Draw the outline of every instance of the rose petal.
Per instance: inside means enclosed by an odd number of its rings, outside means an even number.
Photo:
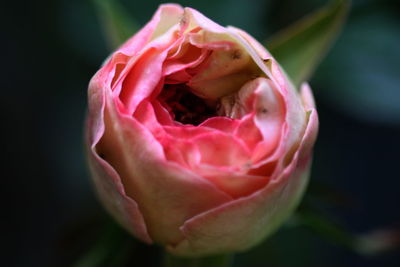
[[[181,57],[172,59],[171,60],[167,59],[164,63],[163,71],[163,75],[169,75],[176,72],[181,71],[188,68],[194,67],[201,63],[205,58],[208,53],[205,49],[201,49],[192,45],[188,44],[186,46],[186,52]]]
[[[110,165],[99,156],[97,151],[96,146],[104,132],[104,114],[105,100],[103,92],[107,87],[107,76],[100,70],[92,79],[89,86],[89,110],[87,122],[86,142],[88,146],[87,154],[90,168],[92,172],[92,178],[96,186],[96,190],[99,197],[109,212],[130,232],[142,240],[148,243],[152,243],[152,240],[148,233],[144,219],[139,209],[136,201],[127,196],[118,174]]]
[[[193,167],[199,165],[201,160],[201,155],[197,146],[193,141],[189,140],[182,140],[176,141],[175,137],[167,137],[162,140],[162,144],[166,155],[166,159],[174,162],[181,163],[185,167],[193,171]]]
[[[232,168],[239,168],[244,165],[249,163],[250,155],[250,151],[246,147],[241,140],[238,139],[231,135],[229,135],[219,132],[213,132],[215,133],[204,134],[193,138],[193,142],[198,146],[199,151],[201,155],[201,162],[207,164],[218,166],[228,166]]]
[[[215,209],[208,211],[189,220],[180,228],[185,236],[184,240],[175,246],[169,246],[168,249],[171,253],[184,256],[202,256],[211,254],[220,254],[232,251],[243,251],[258,243],[277,228],[281,223],[290,213],[296,205],[303,192],[308,179],[308,173],[307,168],[300,168],[294,169],[294,164],[277,182],[271,183],[264,189],[255,194],[228,203]]]
[[[239,125],[240,121],[238,120],[230,119],[232,118],[217,116],[219,117],[212,117],[206,120],[198,126],[203,127],[212,128],[212,129],[221,131],[228,134],[233,134]]]
[[[235,136],[239,139],[243,141],[247,146],[250,151],[254,151],[255,148],[257,144],[263,140],[263,138],[260,131],[256,126],[254,120],[254,115],[250,114],[242,119],[239,124],[235,132]]]
[[[316,140],[318,132],[318,125],[319,123],[316,109],[315,108],[315,103],[313,95],[311,89],[308,84],[309,83],[304,83],[301,87],[301,91],[300,91],[304,107],[308,114],[309,125],[305,133],[308,137],[303,144],[303,148],[300,155],[301,159],[305,158],[312,153],[312,148]]]
[[[172,119],[170,114],[166,108],[160,104],[160,102],[156,100],[153,100],[152,103],[155,114],[156,117],[158,122],[163,125],[173,125],[174,123],[174,121]]]
[[[190,256],[198,256],[224,252],[245,250],[258,243],[275,230],[296,206],[304,190],[308,180],[311,157],[309,149],[315,137],[318,123],[315,111],[311,112],[305,133],[300,145],[299,149],[295,154],[293,159],[281,175],[279,179],[275,179],[269,183],[267,187],[249,196],[235,200],[213,209],[198,215],[185,222],[181,229],[185,236],[185,240],[174,246],[169,246],[168,250],[172,253],[179,255]]]
[[[128,111],[128,114],[132,114],[136,108],[139,103],[144,99],[150,96],[156,86],[159,82],[161,78],[162,64],[166,56],[167,52],[165,51],[160,51],[156,49],[149,49],[136,63],[133,67],[130,72],[126,77],[123,83],[120,98],[125,105]]]
[[[128,196],[136,200],[146,223],[149,234],[157,243],[175,243],[184,238],[178,228],[185,220],[199,213],[220,205],[230,200],[230,197],[205,180],[175,164],[166,161],[162,147],[143,126],[131,117],[117,112],[110,94],[106,96],[105,124],[105,132],[95,149],[104,156],[106,160],[119,175]]]
[[[180,140],[178,139],[185,140],[189,140],[193,139],[198,136],[205,134],[210,134],[213,132],[212,129],[204,127],[198,127],[191,125],[180,125],[178,126],[165,126],[164,128],[167,133],[172,136],[178,141]]]
[[[180,21],[183,14],[183,10],[181,6],[176,4],[163,4],[165,5],[160,5],[159,9],[157,11],[152,20],[158,20],[157,26],[154,30],[151,40],[153,40],[166,33],[169,29],[175,25],[179,24]]]
[[[218,187],[222,191],[228,194],[234,198],[244,197],[245,196],[255,192],[265,186],[269,182],[269,177],[265,176],[262,176],[245,174],[245,171],[236,170],[232,170],[229,168],[218,167],[204,164],[202,164],[192,168],[195,172],[200,174],[206,179],[210,181]],[[245,165],[242,169],[246,169]]]
[[[263,142],[256,149],[253,155],[253,161],[257,162],[262,158],[267,158],[273,150],[277,148],[281,137],[281,130],[283,126],[286,111],[281,98],[265,78],[259,78],[253,81],[256,87],[255,92],[256,96],[254,102],[254,109],[256,112],[254,121],[263,136]]]

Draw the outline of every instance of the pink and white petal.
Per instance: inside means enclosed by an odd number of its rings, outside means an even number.
[[[228,26],[229,30],[233,31],[243,37],[255,50],[259,56],[262,60],[266,60],[272,58],[271,54],[267,51],[263,45],[262,45],[255,39],[247,33],[244,31],[238,28],[232,26]]]
[[[183,151],[179,148],[175,146],[166,146],[168,147],[164,147],[164,151],[166,159],[170,161],[172,161],[185,168],[190,169],[190,167],[182,152]]]
[[[250,114],[241,119],[237,128],[234,135],[245,143],[250,151],[254,151],[256,147],[263,139],[262,135],[260,131],[256,126],[254,120],[254,115]]]
[[[253,155],[253,161],[256,162],[263,158],[267,158],[278,146],[281,141],[281,135],[285,117],[286,108],[281,97],[277,91],[271,86],[270,81],[264,78],[259,78],[251,82],[253,87],[255,85],[255,93],[254,106],[253,108],[256,112],[254,121],[262,136],[263,136],[262,149],[261,154],[258,149]]]
[[[170,113],[169,112],[164,106],[162,106],[158,100],[153,100],[152,103],[153,108],[158,122],[162,125],[166,126],[167,125],[173,125],[174,123]]]
[[[168,84],[183,84],[190,80],[193,77],[187,72],[187,69],[186,69],[172,73],[166,77],[165,78],[165,83]]]
[[[313,95],[311,89],[307,83],[304,83],[301,87],[301,95],[305,110],[307,111],[308,119],[308,126],[306,130],[305,135],[309,137],[304,141],[302,150],[299,156],[301,160],[304,158],[307,160],[308,155],[312,153],[312,149],[316,139],[317,138],[319,123],[317,112],[315,108],[315,104]]]
[[[102,154],[105,159],[119,175],[128,196],[136,201],[147,225],[148,233],[155,242],[166,244],[173,244],[178,242],[184,237],[178,228],[186,220],[200,213],[230,201],[231,197],[218,189],[207,181],[175,163],[171,163],[165,159],[163,148],[150,132],[131,116],[118,113],[111,95],[106,95],[105,131],[100,141],[96,146],[97,151]]]
[[[239,139],[231,135],[220,132],[210,132],[193,138],[193,141],[197,146],[201,155],[201,163],[217,166],[228,166],[232,168],[239,168],[244,165],[248,165],[250,159],[251,153],[243,142]]]
[[[263,61],[260,56],[267,56],[267,52],[263,54],[261,45],[254,48],[256,41],[243,34],[243,31],[233,27],[228,27],[228,29],[236,40],[240,43],[251,56],[258,66],[271,81],[271,87],[277,90],[284,101],[285,110],[285,122],[282,128],[283,132],[281,135],[280,145],[270,157],[259,163],[262,165],[266,164],[272,160],[283,159],[276,170],[278,174],[291,160],[294,153],[297,149],[299,145],[299,141],[304,133],[307,117],[303,106],[300,100],[298,93],[290,81],[284,73],[285,72],[280,71],[279,66],[272,57],[267,59],[267,61]],[[277,175],[275,178],[279,178]]]
[[[286,85],[287,80],[288,81],[287,77],[282,73],[281,68],[277,62],[267,50],[267,49],[251,36],[242,30],[236,27],[228,26],[227,29],[238,42],[243,46],[247,53],[252,57],[254,61],[258,66],[273,83],[274,86],[285,96]]]
[[[193,171],[193,167],[199,165],[201,160],[201,156],[199,150],[197,146],[193,141],[189,140],[182,139],[178,140],[173,136],[168,136],[161,141],[166,155],[166,159],[170,161],[176,162],[178,163],[183,162],[183,166]]]
[[[283,135],[282,143],[285,144],[285,150],[289,158],[291,157],[299,145],[299,142],[304,134],[307,124],[307,115],[303,105],[297,92],[293,92],[292,90],[288,90],[294,95],[287,95],[285,99],[287,109],[285,121],[286,127],[285,126],[286,131]],[[285,165],[288,163],[286,158],[285,160]]]
[[[168,14],[173,17],[181,16],[184,10],[179,5],[169,4],[161,5],[152,18],[142,29],[129,39],[120,47],[106,60],[102,69],[108,69],[107,73],[113,76],[111,82],[114,83],[124,78],[129,71],[133,63],[137,60],[138,56],[143,49],[149,43],[153,36],[157,36],[156,31],[160,34],[159,27],[160,22],[165,28],[165,23],[159,21]],[[107,82],[110,85],[111,80]],[[117,92],[119,95],[119,88]]]
[[[248,174],[252,175],[263,176],[273,177],[273,175],[276,171],[279,159],[270,159],[260,164],[261,163],[254,164],[252,165],[250,171],[249,169]]]
[[[180,5],[174,4],[162,4],[164,5],[160,5],[158,9],[152,19],[152,21],[155,21],[156,26],[151,37],[151,41],[161,36],[167,32],[170,28],[180,23],[182,17],[184,12],[184,10]]]
[[[163,75],[170,75],[170,74],[184,70],[188,68],[196,67],[198,65],[205,59],[208,54],[208,53],[205,49],[201,49],[192,45],[188,44],[185,46],[187,46],[186,51],[181,57],[172,59],[168,59],[164,62],[163,71]]]
[[[240,88],[249,80],[255,76],[257,71],[253,67],[253,63],[250,57],[236,44],[232,43],[229,48],[229,50],[216,50],[208,57],[204,64],[205,64],[206,68],[200,69],[198,73],[190,80],[188,84],[196,94],[208,99],[218,99],[236,92]]]
[[[279,178],[270,181],[266,187],[249,196],[238,199],[198,215],[190,219],[181,227],[181,231],[184,233],[185,239],[175,246],[169,246],[168,249],[171,253],[184,256],[198,256],[235,251],[240,251],[245,250],[257,244],[274,231],[289,215],[296,206],[300,199],[305,189],[309,176],[309,171],[311,164],[311,156],[309,149],[315,137],[316,127],[316,114],[314,111],[314,118],[310,116],[304,136],[299,147],[290,163],[281,174]]]
[[[152,48],[147,50],[132,68],[123,81],[120,96],[121,101],[125,104],[128,114],[132,114],[135,110],[138,104],[144,99],[150,96],[158,84],[161,79],[162,69],[162,65],[167,55],[167,51],[162,51]]]
[[[186,7],[184,10],[184,18],[189,24],[188,30],[190,31],[191,30],[195,28],[199,27],[206,31],[216,33],[225,33],[227,32],[225,28],[211,20],[202,14],[198,11],[194,9]]]
[[[310,87],[307,84],[306,86],[302,86],[300,95],[295,98],[291,98],[289,97],[285,99],[288,107],[288,113],[286,117],[286,132],[283,136],[283,142],[286,147],[286,154],[283,163],[283,167],[286,167],[292,159],[300,144],[299,139],[308,132],[309,137],[307,143],[310,145],[304,144],[304,151],[311,152],[312,145],[313,145],[317,136],[318,128],[318,117],[314,105],[314,101]],[[288,91],[293,93],[294,89]],[[302,124],[307,124],[307,127]]]
[[[203,127],[210,128],[214,130],[218,130],[225,133],[229,134],[233,134],[239,126],[240,122],[241,121],[233,119],[226,117],[219,116],[215,117],[212,117],[206,120],[198,126]]]
[[[229,95],[236,92],[238,88],[239,88],[243,85],[250,79],[254,76],[252,72],[239,72],[220,76],[214,79],[204,78],[193,80],[195,79],[190,80],[188,84],[191,88],[193,93],[205,99],[217,100],[222,97]],[[220,68],[224,68],[221,65]],[[207,77],[207,75],[204,76]]]
[[[275,86],[279,88],[279,83],[276,82],[276,80],[271,72],[271,70],[265,65],[264,60],[271,59],[267,57],[268,53],[265,49],[265,53],[262,53],[261,44],[256,49],[254,46],[253,42],[251,43],[243,36],[242,35],[242,31],[237,28],[230,26],[227,29],[231,36],[236,42],[242,46],[246,53],[250,55],[253,60],[269,79],[271,79]],[[260,52],[261,54],[262,55],[266,57],[264,58],[260,57]],[[253,39],[256,44],[258,42]]]
[[[277,62],[272,56],[266,48],[262,45],[255,39],[247,33],[241,29],[230,26],[228,27],[236,33],[237,33],[245,39],[255,50],[259,56],[269,68],[272,76],[274,77],[280,88],[284,88],[286,85],[286,81],[287,77],[283,74],[280,66]]]
[[[306,111],[313,109],[315,109],[316,105],[315,106],[315,101],[313,96],[312,91],[308,83],[303,83],[300,88],[300,97],[301,95],[302,102]]]
[[[199,127],[191,125],[180,125],[178,126],[164,126],[165,131],[170,135],[177,140],[181,139],[182,140],[191,140],[197,137],[198,136],[205,134],[212,134],[213,130],[209,128],[205,127]]]
[[[270,178],[265,176],[260,176],[245,174],[245,172],[237,169],[229,168],[225,168],[203,164],[201,164],[194,168],[195,171],[211,182],[222,191],[228,194],[236,199],[240,197],[243,197],[251,194],[266,186]],[[241,168],[245,169],[246,165]]]
[[[178,33],[182,31],[179,22],[184,11],[179,5],[161,5],[150,23],[148,31],[144,37],[148,41],[145,43],[141,43],[143,46],[134,51],[135,53],[130,56],[128,61],[118,70],[119,76],[113,80],[115,87],[114,91],[115,95],[119,95],[122,101],[126,106],[127,111],[132,115],[137,105],[141,100],[150,95],[152,91],[161,79],[162,65],[170,49],[180,44],[184,38]],[[133,36],[132,43],[136,40]],[[122,53],[119,49],[116,53]],[[124,45],[124,49],[128,49]]]
[[[119,177],[118,173],[93,150],[88,152],[88,159],[89,165],[92,175],[92,179],[95,185],[96,192],[97,194],[109,213],[126,229],[132,234],[141,240],[147,243],[153,243],[152,239],[148,234],[146,225],[137,203],[127,195]]]
[[[150,102],[146,101],[142,101],[138,106],[134,114],[133,115],[135,119],[151,132],[156,139],[161,138],[166,135],[165,131],[162,125],[158,122],[153,106]]]
[[[88,160],[92,175],[92,178],[96,186],[97,193],[100,199],[103,203],[108,211],[130,232],[138,238],[147,243],[152,243],[152,240],[148,233],[146,225],[143,217],[135,200],[127,196],[118,174],[98,153],[96,146],[104,133],[104,113],[105,103],[104,90],[111,90],[107,86],[107,75],[104,75],[103,71],[99,71],[92,79],[89,86],[88,96],[89,100],[89,109],[87,121],[86,136],[86,143]]]
[[[160,5],[150,21],[137,33],[123,44],[117,51],[122,53],[126,55],[132,56],[140,51],[148,42],[157,37],[163,34],[179,20],[183,13],[183,9],[181,6],[174,4],[163,4],[165,5]]]
[[[202,256],[212,254],[226,253],[232,251],[243,251],[255,245],[260,242],[268,235],[274,231],[291,212],[298,202],[303,192],[308,180],[308,167],[296,167],[294,163],[289,170],[282,175],[282,177],[274,182],[271,181],[266,188],[249,196],[241,198],[199,215],[185,222],[181,229],[186,238],[181,242],[175,246],[169,246],[168,249],[173,254],[184,256]]]
[[[299,140],[304,132],[306,116],[304,109],[300,101],[297,91],[289,80],[282,71],[279,70],[278,65],[272,57],[268,58],[268,53],[265,48],[265,53],[264,53],[261,45],[256,45],[257,41],[245,34],[239,29],[232,27],[228,27],[228,29],[236,39],[240,43],[244,46],[246,51],[250,54],[256,63],[272,82],[272,87],[277,89],[285,101],[286,111],[286,116],[285,121],[288,126],[282,143],[286,145],[281,149],[288,151],[292,150],[292,148],[298,144],[297,140]],[[263,56],[271,62],[270,64],[266,64],[262,61],[260,56]]]

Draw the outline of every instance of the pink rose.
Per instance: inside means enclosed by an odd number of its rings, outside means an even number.
[[[109,212],[136,237],[148,243],[154,242],[165,245],[170,252],[178,255],[193,256],[244,250],[256,244],[277,228],[292,211],[300,199],[308,180],[312,148],[316,138],[318,121],[311,91],[306,83],[298,93],[278,64],[262,45],[240,29],[220,26],[193,9],[169,4],[161,6],[147,25],[115,51],[92,79],[89,86],[89,110],[87,128],[88,155],[93,177],[99,196]]]

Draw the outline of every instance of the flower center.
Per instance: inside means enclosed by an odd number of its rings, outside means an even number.
[[[163,105],[170,113],[174,120],[179,122],[183,124],[191,124],[196,126],[200,124],[208,118],[217,116],[217,111],[216,104],[212,102],[207,101],[192,93],[189,86],[182,84],[165,84],[158,98]]]

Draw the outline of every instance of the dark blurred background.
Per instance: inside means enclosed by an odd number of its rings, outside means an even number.
[[[1,69],[2,99],[1,103],[2,131],[1,146],[3,151],[1,197],[2,211],[1,266],[71,266],[100,238],[108,233],[103,226],[109,219],[97,201],[91,186],[84,158],[82,136],[86,105],[86,93],[88,82],[110,51],[102,31],[93,1],[77,0],[49,0],[45,1],[3,1],[0,8],[2,60]],[[330,221],[337,223],[355,235],[362,235],[378,229],[400,227],[400,177],[399,173],[400,133],[400,1],[370,0],[354,0],[349,18],[343,32],[310,81],[318,106],[321,125],[316,148],[311,184],[303,205],[310,202]],[[325,238],[311,227],[293,226],[294,220],[256,249],[236,256],[235,266],[365,266],[400,267],[399,250],[370,256],[361,255]],[[194,7],[222,25],[234,25],[244,29],[258,39],[262,40],[328,2],[320,0],[198,0],[194,1],[179,1],[182,5]],[[140,1],[120,0],[121,4],[139,27],[148,21],[160,2],[153,0]],[[150,266],[156,262],[159,249],[137,244],[141,257],[150,257],[147,265],[138,261],[130,266]],[[326,201],[332,194],[334,201]]]

